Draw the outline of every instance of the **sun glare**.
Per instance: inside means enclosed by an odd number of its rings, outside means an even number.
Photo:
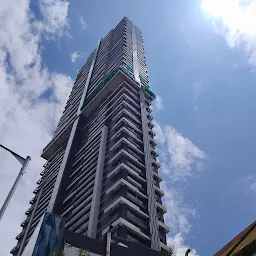
[[[233,33],[235,33],[238,31],[245,33],[249,35],[251,34],[252,30],[255,31],[253,24],[255,24],[256,16],[256,0],[202,0],[201,6],[204,11],[211,16],[216,19],[220,19],[223,25],[227,28]]]
[[[201,5],[202,9],[212,16],[219,18],[222,18],[228,15],[232,15],[231,11],[232,12],[234,11],[234,7],[239,6],[239,0],[203,0]]]

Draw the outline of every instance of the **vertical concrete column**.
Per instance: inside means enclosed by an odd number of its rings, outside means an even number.
[[[107,139],[108,129],[108,128],[109,127],[105,126],[102,128],[100,145],[97,163],[96,172],[94,183],[93,193],[89,218],[88,228],[87,235],[92,238],[96,238],[97,232],[98,214],[99,216],[100,200],[101,196],[102,182],[104,168],[105,156]]]
[[[147,114],[144,91],[140,90],[141,106],[142,125],[143,133],[143,141],[144,145],[145,161],[146,170],[147,188],[148,202],[149,220],[151,239],[151,247],[152,249],[160,251],[160,242],[159,231],[157,215],[157,211],[155,201],[155,191],[153,181],[153,169],[152,164],[151,149],[149,141],[149,131],[147,122],[148,122],[147,118]]]
[[[77,118],[74,122],[72,128],[68,141],[64,155],[56,180],[51,197],[49,203],[47,210],[48,212],[53,213],[54,213],[54,209],[57,197],[60,192],[62,187],[63,187],[62,181],[66,168],[70,154],[72,145],[74,141],[75,135],[77,131],[79,119],[79,116],[81,112],[81,108],[83,105],[92,74],[94,66],[97,56],[100,44],[100,40],[95,51],[94,57],[92,61],[88,75],[86,82],[80,101],[77,113]]]
[[[20,256],[23,250],[24,245],[27,238],[28,233],[30,229],[34,216],[39,203],[39,201],[41,197],[43,191],[43,187],[39,190],[38,196],[35,203],[34,208],[32,212],[28,223],[26,227],[26,230],[21,242],[20,248],[18,252],[17,256]]]

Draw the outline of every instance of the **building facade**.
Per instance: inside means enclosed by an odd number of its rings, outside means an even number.
[[[158,173],[160,165],[157,161],[157,153],[155,149],[151,104],[155,97],[150,89],[146,66],[142,36],[140,30],[126,17],[98,43],[97,47],[88,58],[84,66],[80,69],[61,118],[58,125],[53,138],[43,151],[42,156],[46,161],[33,197],[30,202],[31,206],[26,212],[27,217],[21,224],[22,230],[17,236],[18,244],[10,251],[14,255],[20,255],[24,249],[45,211],[65,218],[65,229],[77,233],[99,239],[105,235],[111,224],[114,236],[145,245],[157,251],[164,251],[168,249],[166,245],[166,234],[170,229],[165,225],[163,215],[167,212],[162,203],[164,193],[160,188],[161,178]]]

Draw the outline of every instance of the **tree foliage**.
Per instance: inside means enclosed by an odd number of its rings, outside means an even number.
[[[90,254],[91,256],[90,251],[83,249],[79,249],[78,256],[90,256]],[[65,255],[64,251],[60,251],[62,252],[59,252],[58,256],[65,256]],[[48,256],[57,256],[55,252],[53,252]]]
[[[168,256],[176,256],[175,249],[173,246],[169,246],[169,249],[167,253],[165,254]]]
[[[90,252],[84,249],[79,249],[79,256],[90,256]]]

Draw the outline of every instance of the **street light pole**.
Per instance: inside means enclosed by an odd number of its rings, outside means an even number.
[[[23,175],[24,174],[29,162],[31,159],[31,157],[29,156],[26,157],[26,159],[17,154],[9,149],[0,144],[0,147],[11,153],[17,160],[21,163],[22,167],[13,185],[4,202],[0,210],[0,222],[8,205],[17,187],[17,186],[21,179]]]
[[[185,256],[189,256],[187,255],[192,251],[189,249],[188,248],[185,254]]]

